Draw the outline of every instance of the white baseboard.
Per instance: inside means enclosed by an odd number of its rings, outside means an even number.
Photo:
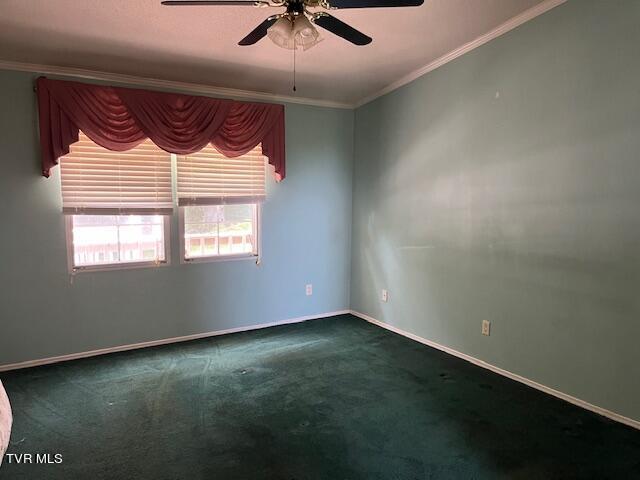
[[[216,336],[247,331],[261,329],[276,326],[303,322],[305,321],[351,313],[350,310],[342,310],[318,314],[293,318],[267,323],[233,328],[183,336],[143,342],[88,351],[46,358],[32,360],[9,364],[0,365],[0,372],[26,368],[85,358],[106,354],[162,345],[182,342]]]
[[[368,315],[352,310],[351,314],[383,328],[413,340],[462,359],[493,372],[531,387],[608,418],[640,430],[640,420],[635,420],[624,416],[554,389],[546,386],[514,373],[508,371],[471,356],[406,331],[378,320]]]
[[[406,331],[378,320],[368,315],[352,310],[341,310],[313,315],[299,317],[273,322],[189,335],[150,341],[52,357],[32,360],[10,364],[0,365],[0,372],[44,365],[118,352],[187,341],[222,335],[266,328],[276,326],[296,323],[350,313],[355,316],[393,332],[467,361],[471,363],[536,389],[613,420],[640,430],[640,421],[632,419],[554,389],[471,356]]]

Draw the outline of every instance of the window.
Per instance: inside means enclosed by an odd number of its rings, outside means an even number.
[[[241,258],[251,258],[259,255],[259,247],[260,204],[265,198],[266,161],[259,146],[247,154],[237,158],[226,158],[210,145],[195,154],[177,157],[177,185],[178,203],[180,207],[181,249],[182,260],[187,262],[218,259]]]
[[[169,217],[158,215],[66,215],[70,267],[71,271],[105,269],[105,267],[113,267],[117,268],[150,265],[157,265],[167,263],[169,258],[168,244],[165,243],[165,238],[169,238]]]
[[[60,159],[63,211],[66,215],[68,258],[70,271],[96,270],[166,264],[170,261],[168,245],[169,239],[169,216],[172,212],[171,155],[163,151],[148,140],[125,152],[113,152],[98,146],[81,132],[78,142],[71,145],[69,154]]]
[[[248,153],[236,158],[227,158],[210,145],[193,154],[177,156],[165,152],[148,140],[129,150],[116,152],[102,148],[80,132],[79,141],[70,146],[70,153],[60,159],[63,211],[66,215],[68,255],[70,271],[96,270],[169,264],[169,222],[173,209],[173,168],[176,172],[175,185],[180,213],[181,261],[200,261],[210,259],[255,258],[259,253],[260,204],[265,198],[266,160],[259,145]]]
[[[221,205],[193,206],[181,207],[180,223],[182,227],[181,231],[183,258],[186,262],[206,258],[254,257],[258,255],[258,240],[257,235],[259,204],[239,204],[237,205]]]

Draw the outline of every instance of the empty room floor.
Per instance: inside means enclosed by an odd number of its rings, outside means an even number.
[[[594,414],[436,350],[394,334],[347,314],[320,320],[104,356],[1,374],[14,409],[14,429],[8,453],[32,452],[62,454],[62,464],[44,465],[5,464],[0,470],[0,479],[117,479],[302,479],[553,478],[640,478],[640,432]]]

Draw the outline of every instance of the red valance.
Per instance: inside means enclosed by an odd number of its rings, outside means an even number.
[[[261,143],[263,153],[274,167],[277,181],[285,178],[285,142],[284,109],[283,105],[242,102],[198,96],[105,86],[48,79],[40,76],[37,82],[43,175],[47,178],[60,157],[69,153],[69,146],[77,141],[80,129],[94,142],[109,150],[120,151],[131,149],[147,138],[167,152],[184,155],[199,151],[209,143],[226,156],[235,157],[245,154]]]

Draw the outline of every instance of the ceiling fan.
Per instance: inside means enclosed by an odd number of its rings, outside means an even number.
[[[371,43],[372,38],[359,31],[326,12],[325,10],[361,8],[388,7],[402,7],[419,6],[423,4],[425,0],[231,0],[164,0],[160,3],[169,6],[239,6],[272,7],[286,8],[285,12],[270,16],[238,43],[242,46],[252,45],[267,36],[280,47],[294,50],[301,46],[305,51],[319,42],[319,34],[313,25],[321,27],[338,36],[356,45],[362,46]]]

